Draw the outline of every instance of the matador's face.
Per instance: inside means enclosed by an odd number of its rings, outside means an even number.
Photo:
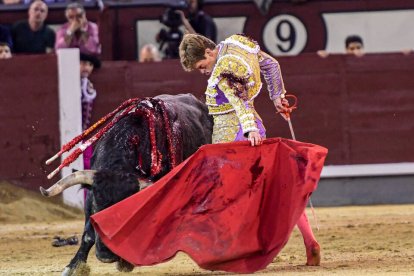
[[[217,58],[217,50],[213,50],[208,48],[205,50],[205,54],[204,56],[205,58],[199,61],[195,64],[194,68],[200,71],[201,74],[206,75],[210,75],[215,65]]]

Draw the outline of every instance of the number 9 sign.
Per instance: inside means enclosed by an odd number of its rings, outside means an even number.
[[[284,14],[276,16],[269,20],[265,26],[263,32],[263,41],[265,46],[271,54],[276,55],[295,55],[300,53],[304,48],[306,44],[307,40],[307,34],[306,29],[303,23],[296,17],[289,15]]]

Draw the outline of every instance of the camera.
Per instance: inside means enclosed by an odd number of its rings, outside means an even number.
[[[179,28],[182,24],[181,15],[176,11],[179,10],[187,9],[188,5],[186,0],[177,0],[173,1],[170,1],[168,7],[159,19],[161,23],[168,27],[170,29],[161,29],[157,36],[157,42],[160,42],[159,50],[164,52],[166,58],[179,58],[178,48],[183,36],[183,34]]]
[[[172,1],[169,3],[169,7],[168,7],[160,18],[160,22],[165,25],[171,28],[178,27],[182,24],[181,17],[179,13],[175,10],[184,10],[188,8],[188,6],[187,1],[183,0],[178,0],[176,1]]]
[[[175,9],[169,8],[168,8],[160,18],[160,22],[165,25],[171,28],[175,28],[180,26],[182,23],[181,17],[179,13],[177,13]]]

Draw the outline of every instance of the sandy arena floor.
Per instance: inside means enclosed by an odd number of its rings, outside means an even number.
[[[315,208],[321,229],[315,232],[322,247],[322,265],[318,267],[305,267],[305,252],[298,230],[295,229],[289,242],[272,264],[265,270],[255,273],[255,275],[324,275],[414,275],[414,205],[395,205],[391,206],[383,206]],[[80,238],[83,226],[83,215],[74,211],[27,192],[17,192],[0,182],[0,275],[59,275],[78,249],[78,246],[51,247],[51,242],[55,235],[66,237],[75,234]],[[130,273],[119,273],[113,264],[104,264],[97,261],[92,250],[88,261],[93,275],[234,275],[229,273],[205,271],[199,268],[184,254],[179,254],[171,261],[157,266],[136,268]],[[311,223],[315,222],[309,212]]]

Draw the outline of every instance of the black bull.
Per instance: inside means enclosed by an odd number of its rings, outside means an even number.
[[[87,258],[90,250],[95,243],[97,258],[103,262],[117,262],[117,268],[121,271],[131,271],[133,266],[112,253],[101,241],[99,237],[95,232],[90,222],[91,215],[112,205],[137,192],[144,186],[148,185],[157,180],[171,170],[171,155],[169,151],[168,143],[171,143],[176,163],[183,161],[192,154],[202,145],[211,143],[212,128],[213,124],[212,119],[208,114],[207,106],[190,94],[182,94],[178,95],[160,95],[153,99],[163,101],[168,117],[172,134],[170,138],[159,111],[153,111],[155,127],[156,146],[151,145],[150,132],[148,125],[148,117],[138,116],[132,112],[121,119],[104,135],[100,138],[95,147],[91,162],[92,170],[85,174],[77,171],[76,176],[71,176],[74,180],[66,186],[57,183],[47,190],[41,189],[43,194],[47,196],[54,195],[73,185],[84,183],[92,184],[85,203],[85,226],[79,250],[64,271],[62,275],[76,275],[88,273],[89,269],[86,264]],[[154,109],[152,100],[146,100],[137,105],[137,110],[150,107]],[[154,164],[154,152],[157,156],[157,164]],[[151,171],[158,166],[158,171]]]

